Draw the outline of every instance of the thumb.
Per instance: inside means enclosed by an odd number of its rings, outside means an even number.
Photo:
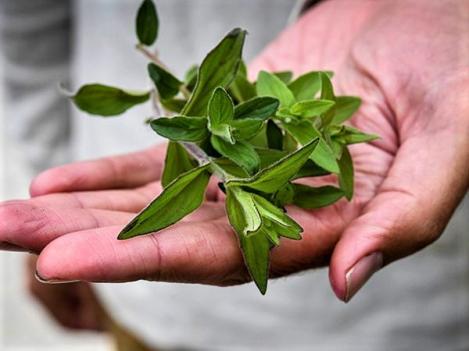
[[[339,299],[348,302],[373,274],[388,263],[411,254],[431,243],[438,238],[467,189],[469,181],[469,171],[467,167],[469,159],[468,145],[460,131],[441,131],[440,135],[416,136],[406,141],[401,145],[392,167],[377,194],[364,209],[361,215],[348,225],[335,248],[330,263],[329,277],[333,290]],[[434,141],[443,140],[439,144]]]

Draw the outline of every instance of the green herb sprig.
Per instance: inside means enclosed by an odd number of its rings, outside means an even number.
[[[191,67],[183,79],[176,78],[149,48],[157,41],[159,22],[156,7],[152,0],[144,0],[138,11],[136,21],[137,49],[150,59],[147,69],[154,88],[141,93],[99,84],[90,84],[82,87],[71,98],[79,109],[93,115],[116,116],[134,106],[151,100],[159,115],[147,121],[154,131],[169,140],[162,179],[164,191],[155,199],[122,230],[117,239],[127,239],[137,236],[157,232],[177,222],[201,206],[210,177],[216,176],[226,196],[226,213],[232,227],[237,234],[247,269],[262,294],[266,292],[269,273],[270,250],[279,245],[281,237],[296,240],[301,239],[302,227],[287,215],[285,205],[295,205],[309,210],[330,205],[345,196],[349,201],[353,197],[354,171],[348,145],[372,141],[378,137],[343,124],[359,109],[361,99],[351,96],[336,96],[331,82],[332,72],[324,71],[308,72],[294,79],[291,72],[260,72],[255,83],[249,81],[242,54],[246,31],[237,28],[228,33],[207,55],[200,65]],[[294,182],[301,178],[322,176],[331,174],[338,175],[338,186],[311,187]]]

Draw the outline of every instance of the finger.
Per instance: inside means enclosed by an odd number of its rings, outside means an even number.
[[[469,170],[467,166],[469,162],[469,144],[459,136],[457,131],[449,130],[427,136],[417,136],[409,139],[401,146],[387,177],[375,198],[369,203],[360,216],[351,223],[344,232],[333,253],[329,272],[332,286],[339,299],[349,301],[371,276],[384,265],[413,253],[431,243],[439,237],[456,207],[467,189],[469,181]],[[452,141],[453,145],[443,145],[434,140]]]
[[[39,252],[48,244],[56,238],[66,234],[85,230],[117,225],[121,228],[135,217],[135,213],[94,209],[72,208],[66,208],[60,209],[56,208],[38,207],[26,201],[9,202],[0,208],[0,242],[15,246],[28,251]],[[212,203],[206,203],[193,213],[182,219],[193,222],[210,220],[224,216],[224,208],[222,204]]]
[[[32,204],[38,206],[61,208],[85,208],[104,209],[114,211],[139,212],[145,207],[162,192],[161,182],[156,181],[134,189],[110,190],[87,191],[64,193],[53,193],[35,197],[27,201]],[[206,198],[210,201],[218,201],[218,195],[219,189],[217,184],[218,180],[213,177],[210,181],[206,193]],[[0,203],[0,207],[4,204]]]
[[[134,189],[112,190],[88,191],[64,193],[54,193],[31,198],[28,202],[37,206],[59,208],[86,208],[103,209],[115,211],[138,212],[151,202],[162,190],[160,182],[152,182],[145,186]]]
[[[39,207],[32,205],[26,201],[10,202],[0,208],[0,242],[8,243],[16,246],[21,247],[33,252],[38,252],[51,241],[63,234],[82,230],[102,227],[114,225],[123,225],[129,222],[135,215],[134,213],[93,209],[70,209],[66,208],[62,209]]]
[[[216,285],[229,285],[243,283],[250,279],[244,266],[236,236],[226,219],[213,221],[194,223],[179,223],[156,234],[138,237],[123,241],[115,240],[120,227],[109,227],[69,234],[50,243],[40,255],[37,266],[38,273],[42,279],[53,282],[67,280],[76,280],[118,282],[143,279],[173,282],[200,283]],[[342,219],[322,222],[335,210],[323,209],[316,212],[319,216],[311,216],[309,211],[295,210],[290,212],[304,226],[312,224],[314,229],[305,232],[301,241],[286,240],[272,253],[272,276],[278,276],[327,263],[333,247],[343,226]]]
[[[107,157],[92,161],[86,161],[78,162],[48,170],[44,172],[34,179],[30,188],[30,192],[32,196],[38,196],[53,192],[64,192],[86,190],[104,189],[137,187],[152,181],[158,180],[162,170],[164,159],[165,143],[142,151],[120,156]]]

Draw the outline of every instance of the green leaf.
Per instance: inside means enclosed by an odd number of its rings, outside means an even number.
[[[334,173],[339,173],[339,167],[333,151],[323,138],[321,134],[309,120],[303,120],[297,123],[282,123],[283,128],[295,138],[300,144],[304,145],[314,139],[319,137],[320,139],[318,146],[311,156],[311,159],[318,165],[328,171]]]
[[[286,184],[276,192],[272,195],[272,202],[277,206],[282,208],[287,205],[293,203],[294,192],[293,185],[289,182]]]
[[[156,232],[169,226],[175,223],[196,209],[203,203],[205,191],[211,174],[208,172],[209,164],[191,170],[183,174],[170,183],[156,199],[154,200],[123,229],[117,239],[128,239],[140,235]]]
[[[146,102],[150,96],[150,92],[130,92],[114,87],[98,84],[89,84],[81,87],[75,95],[71,97],[74,102],[79,109],[93,115],[108,116],[113,116],[121,114],[133,106]]]
[[[262,128],[264,122],[262,120],[247,118],[245,119],[234,120],[231,124],[233,128],[233,135],[236,140],[247,140],[251,139],[259,133]]]
[[[282,158],[286,156],[288,153],[287,151],[278,150],[274,149],[261,148],[257,148],[256,151],[257,152],[259,156],[261,161],[260,165],[261,169],[265,168],[278,161]]]
[[[165,109],[176,113],[180,113],[187,101],[183,99],[172,98],[170,99],[160,99],[160,102]]]
[[[320,91],[321,85],[320,72],[308,72],[308,73],[301,75],[288,85],[289,89],[291,90],[295,97],[297,101],[308,100],[313,98]]]
[[[249,143],[242,141],[236,141],[234,145],[227,142],[223,139],[215,135],[212,135],[210,140],[213,148],[223,156],[226,157],[244,169],[250,174],[257,172],[259,168],[260,160],[258,155],[253,147]]]
[[[297,78],[292,82],[288,86],[294,95],[297,101],[309,100],[314,98],[317,93],[321,90],[321,73],[326,73],[330,78],[333,74],[333,72],[327,72],[329,71],[321,72],[317,71],[313,71],[302,75]]]
[[[348,126],[343,126],[341,132],[331,138],[343,144],[353,144],[358,143],[369,142],[374,140],[379,139],[379,136],[372,134],[368,134],[361,131],[355,128]]]
[[[273,120],[269,120],[267,124],[267,131],[266,129],[267,137],[268,147],[272,149],[281,150],[283,149],[283,135],[282,131]]]
[[[260,292],[264,295],[267,289],[270,260],[270,251],[273,244],[272,244],[263,230],[249,236],[238,234],[239,242],[245,263],[251,276]]]
[[[266,231],[273,232],[278,235],[296,240],[302,239],[300,234],[303,230],[302,227],[292,219],[283,211],[261,196],[256,194],[252,194],[256,208],[261,216],[263,225]],[[277,239],[272,243],[278,245]]]
[[[320,99],[325,100],[335,101],[335,96],[332,83],[328,75],[324,73],[320,73],[321,79],[321,94]],[[331,108],[325,113],[321,116],[322,122],[324,126],[325,126],[329,125],[332,121],[334,117],[335,111],[335,106]]]
[[[336,99],[335,113],[333,119],[333,123],[338,124],[342,123],[354,115],[354,114],[359,108],[361,104],[361,99],[357,97],[351,96],[337,96]]]
[[[292,180],[306,177],[314,177],[328,175],[330,174],[330,172],[317,165],[315,162],[310,159],[301,167],[301,168],[297,173],[292,179]]]
[[[242,168],[229,159],[222,157],[221,158],[217,158],[212,161],[215,163],[220,167],[227,173],[233,177],[234,177],[240,178],[249,177],[249,174]]]
[[[209,128],[212,133],[217,135],[232,143],[235,142],[234,141],[231,135],[231,129],[229,125],[233,119],[234,113],[234,106],[230,96],[228,94],[222,87],[217,87],[213,93],[208,106],[209,124]]]
[[[279,244],[281,236],[297,240],[301,238],[302,228],[286,214],[281,210],[262,197],[256,194],[246,192],[236,187],[227,188],[226,206],[226,210],[230,223],[237,233],[239,240],[245,263],[251,276],[261,293],[265,294],[267,287],[268,275],[269,271],[270,251],[273,246]]]
[[[265,71],[260,71],[257,80],[256,84],[257,94],[260,96],[269,96],[277,98],[280,102],[281,106],[288,107],[292,105],[295,101],[293,94],[289,89],[286,84],[273,74],[269,73]]]
[[[208,106],[209,121],[208,128],[214,134],[222,138],[229,143],[234,144],[235,140],[233,136],[231,124],[234,114],[234,106],[230,96],[228,94],[222,87],[217,87],[213,93]]]
[[[314,99],[316,100],[304,100],[296,103],[290,108],[290,112],[295,115],[302,117],[311,117],[318,116],[323,113],[327,112],[335,103],[334,101],[326,100]]]
[[[245,38],[246,32],[238,28],[228,33],[225,37],[204,59],[198,71],[197,82],[189,100],[181,113],[184,115],[201,116],[206,115],[208,102],[214,89],[219,86],[226,88],[232,81],[235,77],[241,60],[242,50]]]
[[[293,72],[291,71],[281,71],[277,72],[273,72],[274,75],[280,79],[283,83],[288,84],[291,80],[293,76]]]
[[[226,204],[226,208],[229,215],[230,222],[233,227],[238,233],[247,234],[257,231],[261,227],[262,223],[261,215],[256,207],[252,194],[244,191],[238,188],[233,188],[227,190]]]
[[[317,138],[296,151],[288,155],[264,169],[251,178],[243,179],[233,179],[226,182],[226,186],[236,186],[245,187],[267,193],[273,193],[280,189],[284,185],[294,176],[308,159],[318,143],[318,139]]]
[[[229,93],[233,96],[235,100],[239,102],[243,102],[248,100],[256,96],[256,92],[255,85],[248,80],[247,73],[247,68],[244,62],[245,61],[241,61],[238,71],[234,80],[229,87]]]
[[[197,81],[197,74],[199,67],[198,65],[192,65],[186,72],[184,78],[184,83],[186,87],[189,91],[192,91]]]
[[[254,119],[265,120],[274,115],[279,105],[279,100],[275,98],[271,97],[256,97],[254,98],[239,104],[235,108],[234,115],[234,119],[246,119],[244,118]]]
[[[136,21],[136,31],[139,42],[148,46],[152,45],[156,41],[158,33],[159,23],[157,12],[155,5],[152,0],[144,0],[141,5],[138,11]]]
[[[350,201],[352,199],[354,190],[354,173],[353,162],[349,151],[347,147],[343,148],[342,156],[339,160],[339,166],[340,170],[339,177],[339,184],[344,193],[345,197]]]
[[[204,117],[175,116],[170,118],[158,118],[151,121],[150,124],[153,130],[160,135],[174,141],[180,141],[195,142],[203,140],[208,136],[207,123],[207,119]]]
[[[180,81],[170,73],[161,67],[153,63],[149,63],[147,67],[149,75],[156,87],[158,91],[159,95],[163,100],[172,98],[178,94],[180,87],[183,83]]]
[[[196,162],[191,159],[191,158],[183,146],[176,142],[169,142],[168,145],[166,155],[164,168],[162,176],[162,184],[164,188],[169,184],[181,174],[186,172],[196,167]]]
[[[324,207],[330,205],[334,203],[344,196],[344,192],[342,190],[332,186],[312,187],[300,184],[292,184],[294,192],[293,200],[293,204],[306,209],[312,209]]]

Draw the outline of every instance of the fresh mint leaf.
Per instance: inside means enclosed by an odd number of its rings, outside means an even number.
[[[273,120],[268,120],[267,125],[267,130],[266,128],[268,147],[271,149],[282,150],[283,148],[283,135],[282,131]]]
[[[210,177],[208,170],[210,165],[208,164],[193,169],[181,175],[169,184],[158,197],[154,200],[123,229],[117,239],[128,239],[137,236],[156,232],[169,226],[175,223],[199,207],[203,203],[205,191]]]
[[[253,194],[243,191],[239,188],[228,189],[226,201],[226,206],[227,212],[230,216],[230,221],[237,232],[247,235],[256,231],[261,227],[262,223],[261,215],[256,207],[253,197]]]
[[[236,76],[241,60],[242,51],[246,33],[247,32],[237,28],[228,33],[225,37],[204,59],[198,71],[196,84],[190,98],[182,112],[183,115],[202,116],[206,114],[208,102],[214,90],[220,86],[226,88],[233,80]]]
[[[231,177],[235,177],[240,178],[249,177],[249,173],[248,173],[242,168],[227,158],[223,157],[212,160],[215,164],[223,169],[223,171]]]
[[[289,83],[288,87],[294,95],[297,101],[309,100],[314,98],[321,89],[321,74],[323,73],[332,78],[333,72],[323,71],[325,72],[313,71],[304,74],[300,76],[290,83]]]
[[[314,177],[328,175],[331,173],[318,165],[313,161],[310,158],[300,169],[291,180],[293,180],[306,177]]]
[[[234,107],[233,102],[231,98],[227,92],[221,87],[217,87],[214,91],[208,105],[208,113],[211,126],[217,126],[223,124],[230,124],[233,119],[234,115]]]
[[[238,233],[238,236],[241,250],[243,255],[244,261],[251,277],[262,295],[265,295],[267,289],[270,263],[270,251],[273,245],[266,232],[263,230],[249,236]],[[230,219],[230,212],[227,212]]]
[[[335,173],[339,173],[339,167],[333,151],[329,145],[326,142],[321,134],[309,120],[303,120],[296,123],[282,123],[283,128],[297,140],[300,144],[304,145],[316,138],[320,138],[318,146],[310,157],[317,165],[330,172]]]
[[[276,72],[273,72],[274,75],[280,79],[283,83],[288,84],[292,80],[293,76],[293,72],[291,71],[280,71]]]
[[[187,101],[183,99],[173,98],[169,98],[171,99],[161,99],[160,101],[162,106],[168,111],[174,112],[178,114],[182,111],[183,108]]]
[[[314,98],[316,94],[320,91],[321,87],[321,81],[320,72],[309,72],[302,75],[297,78],[288,85],[288,87],[294,95],[297,101],[309,100]]]
[[[229,180],[226,184],[227,187],[233,186],[244,187],[267,193],[274,193],[289,181],[300,169],[310,156],[318,144],[319,139],[314,139],[303,147],[279,160],[250,178]]]
[[[336,99],[334,92],[332,83],[328,75],[324,73],[321,73],[321,94],[320,98],[323,100],[335,101]],[[321,116],[323,126],[329,125],[332,121],[334,117],[335,113],[335,106],[331,108]]]
[[[292,202],[293,204],[306,209],[313,209],[328,206],[334,203],[344,196],[344,192],[342,190],[332,186],[311,187],[306,185],[292,183],[294,195]]]
[[[279,105],[279,100],[275,98],[271,97],[256,97],[249,100],[239,104],[235,108],[234,115],[234,119],[254,119],[265,120],[274,115]]]
[[[296,103],[291,106],[290,111],[293,114],[302,117],[311,117],[318,116],[326,112],[335,105],[335,101],[325,100],[316,99],[314,100],[304,100]]]
[[[208,127],[212,133],[222,138],[233,145],[235,142],[232,132],[231,122],[232,122],[234,114],[234,106],[230,96],[228,94],[222,87],[217,87],[213,93],[208,105],[209,122]]]
[[[186,150],[178,143],[172,141],[168,143],[163,173],[161,178],[163,187],[167,187],[170,183],[180,175],[196,167],[196,162],[192,160]]]
[[[336,99],[335,113],[333,119],[333,123],[338,124],[342,123],[352,117],[359,108],[361,104],[361,99],[357,97],[351,96],[337,96]]]
[[[352,199],[354,191],[354,173],[353,162],[349,151],[347,147],[344,147],[343,149],[341,158],[339,160],[339,166],[340,170],[339,177],[339,184],[345,196],[349,201]]]
[[[160,96],[162,100],[170,99],[177,95],[179,92],[180,87],[183,83],[163,68],[153,63],[149,63],[147,67],[149,75],[155,85]]]
[[[269,265],[270,251],[272,247],[280,243],[280,236],[297,240],[301,238],[302,228],[282,211],[267,200],[258,195],[244,191],[236,187],[232,187],[227,189],[226,206],[226,210],[230,223],[238,234],[240,245],[246,265],[256,285],[262,294],[266,292],[269,273]]]
[[[115,116],[121,114],[133,106],[146,102],[150,97],[150,92],[132,92],[113,87],[100,84],[89,84],[81,87],[75,95],[71,97],[76,106],[83,111],[93,115],[108,116]]]
[[[211,135],[211,143],[214,149],[218,152],[223,156],[228,158],[236,164],[244,169],[250,174],[256,173],[259,169],[260,159],[253,146],[246,142],[238,140],[233,145],[223,139],[215,135]]]
[[[238,102],[243,102],[253,98],[256,96],[256,92],[255,85],[249,81],[247,74],[247,68],[244,62],[245,61],[241,61],[238,71],[234,80],[229,87],[229,92],[234,98]]]
[[[355,128],[348,126],[343,126],[341,132],[331,138],[343,144],[353,144],[358,143],[369,142],[380,138],[377,135],[365,133]]]
[[[236,140],[249,140],[256,136],[261,130],[264,123],[262,120],[250,118],[245,118],[243,119],[233,120],[231,124],[233,128],[233,135]]]
[[[257,94],[260,96],[268,96],[276,98],[280,101],[280,105],[284,107],[290,107],[295,101],[294,95],[289,89],[286,84],[273,74],[269,73],[265,71],[260,71],[257,79],[256,86]]]
[[[204,117],[175,116],[170,118],[158,118],[151,121],[150,124],[153,130],[160,135],[174,141],[179,141],[196,142],[201,141],[207,137],[208,137],[209,133],[207,129],[207,119]]]
[[[301,239],[301,233],[303,230],[301,226],[292,219],[283,211],[261,196],[256,194],[252,194],[255,205],[262,219],[262,224],[268,231],[277,235],[291,239],[297,240]],[[274,239],[273,243],[278,245],[278,241]]]
[[[138,39],[140,43],[148,46],[152,45],[156,41],[159,27],[159,22],[156,8],[152,0],[144,0],[141,5],[138,11],[136,21],[136,31]]]
[[[288,151],[279,150],[266,148],[257,148],[256,151],[257,152],[259,156],[261,161],[260,165],[261,169],[263,169],[278,161],[284,157],[288,155]]]
[[[197,81],[197,74],[199,67],[198,65],[192,65],[186,72],[184,76],[184,83],[186,87],[189,91],[192,91]]]

